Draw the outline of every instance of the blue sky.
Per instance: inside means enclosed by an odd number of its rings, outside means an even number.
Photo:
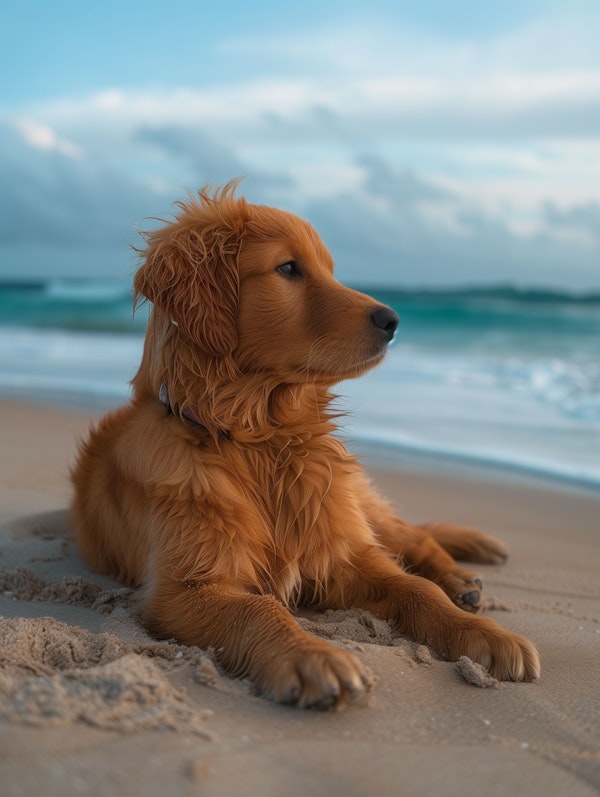
[[[0,68],[5,76],[0,95],[0,278],[59,276],[122,277],[131,271],[129,247],[147,217],[168,215],[172,202],[204,184],[244,175],[243,191],[251,200],[285,207],[310,219],[334,253],[340,278],[356,284],[413,285],[516,284],[584,290],[600,289],[600,5],[596,2],[382,2],[328,2],[130,3],[22,2],[0,12]]]

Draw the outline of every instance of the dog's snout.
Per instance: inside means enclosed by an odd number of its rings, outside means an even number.
[[[384,333],[389,343],[392,340],[399,323],[399,317],[395,311],[388,307],[381,305],[370,316],[371,320],[376,327]]]

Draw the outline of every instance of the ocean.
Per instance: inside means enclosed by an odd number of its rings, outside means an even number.
[[[501,287],[483,290],[427,291],[372,290],[362,285],[361,289],[397,310],[402,322],[384,364],[360,379],[342,383],[335,389],[346,412],[343,435],[366,444],[382,445],[398,453],[420,453],[549,476],[600,489],[600,294],[581,296]],[[0,395],[30,398],[48,403],[102,409],[125,401],[141,355],[147,309],[141,307],[133,317],[130,285],[126,282],[53,280],[42,284],[0,284]]]

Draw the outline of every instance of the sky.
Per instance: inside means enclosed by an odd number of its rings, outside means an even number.
[[[600,4],[595,0],[508,0],[485,3],[462,0],[283,2],[123,2],[83,3],[79,0],[21,0],[0,11],[0,73],[5,76],[0,93],[0,280],[57,277],[125,278],[135,264],[129,244],[140,245],[138,233],[172,212],[172,203],[207,183],[218,184],[243,175],[241,191],[250,201],[277,206],[302,215],[315,226],[334,255],[338,277],[357,286],[438,287],[507,284],[582,292],[600,289]]]

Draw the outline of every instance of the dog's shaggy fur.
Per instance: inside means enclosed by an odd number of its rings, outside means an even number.
[[[363,608],[393,622],[399,631],[453,661],[466,654],[500,679],[531,680],[539,675],[538,654],[528,641],[475,614],[481,603],[481,581],[455,564],[454,557],[477,562],[500,562],[507,556],[502,544],[478,531],[443,524],[418,528],[396,517],[388,504],[376,493],[353,456],[336,436],[329,389],[338,381],[359,375],[381,361],[399,320],[393,311],[335,281],[331,256],[310,224],[287,212],[246,203],[232,184],[181,204],[176,219],[148,235],[144,261],[135,278],[135,293],[154,304],[131,403],[105,417],[82,447],[73,475],[75,490],[73,514],[80,551],[93,568],[143,589],[145,620],[154,633],[204,647],[212,646],[231,673],[250,675],[262,693],[274,699],[303,706],[330,707],[361,695],[372,686],[372,676],[356,656],[301,631],[287,607]]]

